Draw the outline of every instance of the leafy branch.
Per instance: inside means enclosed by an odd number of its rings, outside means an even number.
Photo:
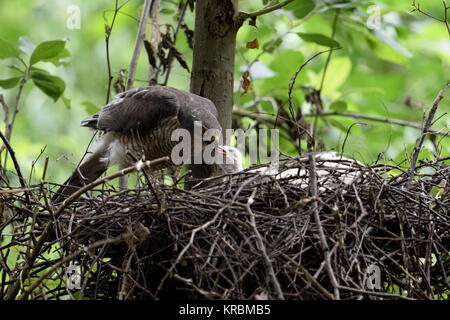
[[[7,89],[12,89],[19,85],[18,91],[15,97],[14,107],[10,107],[6,101],[3,95],[0,95],[0,104],[2,105],[4,112],[5,131],[4,132],[5,141],[10,142],[15,121],[20,109],[20,102],[25,84],[31,79],[35,86],[56,102],[61,96],[65,105],[68,106],[70,101],[62,96],[66,86],[64,81],[60,78],[50,74],[45,70],[34,66],[40,62],[49,62],[57,66],[63,64],[62,60],[70,55],[65,48],[66,41],[61,40],[45,41],[36,46],[27,38],[23,37],[19,40],[22,44],[26,43],[26,46],[20,46],[18,48],[6,40],[0,39],[0,60],[5,59],[13,59],[20,63],[24,68],[23,70],[15,65],[11,66],[12,69],[17,71],[21,74],[11,78],[0,80],[0,87]],[[5,142],[0,148],[0,153],[6,150],[3,167],[6,171],[9,149]],[[21,57],[25,55],[29,55],[28,63]],[[12,112],[12,118],[9,117]]]

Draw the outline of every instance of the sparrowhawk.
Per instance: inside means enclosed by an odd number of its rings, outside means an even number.
[[[117,164],[121,169],[134,163],[127,154],[127,150],[139,158],[143,157],[147,160],[153,160],[165,156],[171,157],[172,148],[179,142],[171,140],[172,131],[181,128],[188,130],[194,137],[194,121],[200,121],[203,130],[216,129],[220,132],[221,127],[217,119],[217,110],[212,101],[198,95],[170,87],[156,86],[134,88],[117,95],[113,101],[103,107],[99,112],[88,117],[81,122],[81,126],[87,127],[100,131],[101,135],[93,150],[80,165],[55,195],[54,201],[59,202],[82,186],[93,181],[98,178],[111,166]]]

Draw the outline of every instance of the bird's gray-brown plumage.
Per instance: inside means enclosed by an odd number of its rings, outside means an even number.
[[[55,195],[54,201],[59,202],[82,186],[93,181],[102,175],[108,167],[117,164],[121,169],[133,164],[133,160],[127,155],[127,151],[139,158],[143,157],[147,160],[153,160],[165,156],[170,157],[172,149],[178,142],[171,140],[171,134],[176,129],[182,128],[187,129],[194,138],[194,121],[201,121],[203,129],[216,129],[220,132],[221,128],[217,118],[217,111],[213,103],[209,100],[200,96],[170,87],[161,87],[154,86],[135,88],[117,95],[114,101],[106,105],[97,113],[88,117],[81,122],[81,126],[88,127],[101,132],[101,136],[94,149]]]

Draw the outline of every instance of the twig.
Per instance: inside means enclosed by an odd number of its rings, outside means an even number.
[[[333,51],[329,51],[328,54],[321,80],[319,90],[318,88],[319,94],[320,94],[323,88],[324,83],[325,79],[329,64],[331,60],[331,56]],[[337,24],[338,18],[340,11],[339,7],[336,11],[335,16],[333,21],[331,38],[334,39],[334,38],[336,31]]]
[[[132,261],[134,256],[131,252],[127,260],[127,263],[122,273],[122,279],[120,287],[120,290],[118,294],[118,300],[126,300],[128,296],[132,291],[132,288],[130,288],[130,279],[132,279],[131,275],[130,274],[132,273],[131,264]]]
[[[141,160],[134,165],[118,171],[110,175],[100,179],[98,179],[86,185],[78,190],[66,199],[58,209],[56,213],[55,212],[56,217],[71,203],[77,199],[80,196],[87,191],[92,189],[99,185],[103,184],[109,181],[126,175],[132,172],[136,171],[140,171],[146,168],[150,168],[163,162],[169,161],[169,157],[163,157],[155,160],[142,162]]]
[[[376,122],[387,123],[396,125],[401,126],[409,127],[420,130],[422,129],[422,126],[419,124],[398,119],[393,119],[374,116],[363,114],[355,113],[351,113],[343,112],[345,113],[333,112],[324,112],[326,113],[314,114],[303,114],[303,116],[307,118],[316,116],[321,117],[325,117],[334,116],[366,120]],[[275,123],[275,119],[266,115],[271,115],[275,116],[275,114],[266,113],[260,112],[253,112],[242,109],[234,109],[232,114],[249,117],[253,119],[273,124]],[[436,131],[432,131],[433,134],[447,136],[448,134]]]
[[[5,132],[5,137],[9,136],[9,108],[4,99],[4,97],[1,93],[0,96],[0,104],[2,105],[4,113]],[[6,147],[4,143],[0,148],[0,155]]]
[[[190,239],[188,243],[181,251],[177,257],[178,258],[174,261],[169,269],[161,280],[159,285],[155,293],[155,296],[161,290],[163,285],[165,281],[169,276],[180,261],[189,248],[193,245],[196,233],[198,232],[206,229],[215,222],[222,213],[228,206],[224,206],[226,207],[221,208],[212,219],[200,226],[194,229],[193,230],[191,234]]]
[[[174,273],[174,278],[179,280],[193,288],[196,291],[207,298],[212,299],[216,298],[216,299],[221,297],[218,293],[214,292],[208,292],[202,289],[195,285],[192,279],[188,279],[180,276],[181,275],[175,274]]]
[[[346,132],[346,134],[342,144],[341,151],[342,155],[344,153],[347,140],[350,135],[351,129],[354,127],[352,126],[359,125],[364,125],[364,123],[352,123],[348,128]]]
[[[29,273],[29,269],[33,266],[34,262],[40,254],[43,246],[53,229],[54,224],[60,215],[68,205],[74,201],[85,192],[97,186],[106,182],[135,171],[139,171],[145,168],[149,168],[153,166],[169,160],[168,156],[151,161],[142,162],[141,161],[134,165],[121,170],[103,178],[98,179],[78,190],[65,200],[58,209],[54,212],[54,218],[48,222],[33,250],[21,273],[20,277],[26,277]],[[15,281],[13,287],[12,285],[9,289],[5,300],[11,300],[15,298],[21,287],[21,281]]]
[[[276,276],[271,262],[269,257],[261,235],[258,230],[256,223],[255,216],[253,212],[250,207],[254,200],[254,198],[257,189],[255,188],[252,194],[249,198],[246,205],[246,209],[250,217],[250,224],[256,237],[257,247],[261,253],[265,263],[266,268],[279,300],[285,300],[284,296],[282,292],[280,284]]]
[[[17,193],[26,192],[38,190],[41,188],[39,187],[28,187],[26,188],[19,188],[7,190],[0,190],[0,194],[15,194]]]
[[[371,291],[367,291],[353,288],[345,286],[339,286],[339,289],[367,295],[371,295],[376,296],[387,298],[394,298],[406,300],[416,300],[411,298],[400,295],[387,293],[383,292]]]
[[[20,84],[17,95],[16,96],[14,108],[12,117],[11,121],[7,124],[6,123],[7,128],[5,130],[5,136],[8,142],[12,141],[11,140],[12,132],[16,117],[19,111],[19,104],[21,96],[24,86],[28,80],[29,79],[29,75],[30,69],[28,66],[23,77]],[[7,164],[8,154],[8,149],[5,154],[4,165],[3,169],[5,173]]]
[[[12,160],[19,179],[19,181],[25,194],[26,202],[29,206],[31,204],[27,188],[26,182],[22,175],[20,167],[15,156],[15,152],[11,146],[9,142],[0,130],[0,137],[6,147],[6,149],[11,155]]]
[[[447,28],[447,30],[449,34],[450,37],[450,27],[448,15],[448,12],[450,8],[449,5],[448,7],[445,0],[443,0],[444,10],[444,18],[445,24]]]
[[[312,283],[318,290],[324,293],[327,298],[331,300],[335,300],[334,296],[320,284],[308,270],[302,265],[293,260],[293,259],[284,253],[282,251],[281,256],[283,257],[289,261],[302,271],[301,272],[305,274],[306,279]]]
[[[420,5],[418,2],[416,6],[416,4],[414,0],[412,5],[415,9],[410,12],[412,12],[417,11],[422,14],[432,19],[445,24],[446,27],[449,35],[450,37],[450,27],[448,13],[448,12],[450,8],[449,5],[448,7],[445,0],[443,0],[444,12],[444,18],[442,19],[437,18],[420,9]]]
[[[437,109],[440,102],[444,97],[444,92],[450,85],[448,82],[444,89],[441,90],[436,98],[433,103],[427,117],[426,117],[424,125],[422,129],[422,134],[417,140],[411,155],[410,166],[409,174],[410,174],[409,180],[407,185],[410,186],[414,177],[418,158],[424,142],[426,136],[429,132]]]
[[[135,45],[133,53],[128,72],[128,75],[126,83],[126,90],[132,89],[133,85],[134,79],[138,61],[139,56],[143,41],[145,37],[145,31],[146,25],[148,18],[152,1],[153,0],[145,0],[143,10],[140,18],[137,36],[136,37]]]
[[[115,1],[115,6],[113,18],[110,26],[106,25],[105,26],[105,39],[106,51],[106,55],[108,74],[108,81],[106,99],[106,104],[108,104],[110,97],[112,79],[113,79],[111,68],[110,58],[109,43],[110,38],[112,31],[117,15],[122,7],[130,0],[126,0],[119,8],[118,4],[118,0]]]
[[[340,299],[339,286],[334,273],[331,263],[330,259],[331,255],[330,251],[325,235],[322,225],[317,201],[312,202],[313,209],[312,207],[315,222],[317,229],[321,247],[323,252],[325,265],[326,267],[328,276],[334,289],[334,298],[338,300]],[[316,165],[314,153],[314,148],[315,144],[314,139],[314,126],[310,124],[308,142],[307,140],[309,155],[308,153],[309,167],[309,178],[310,196],[317,199],[318,193],[316,171]]]
[[[45,180],[46,179],[46,175],[48,167],[49,157],[47,156],[44,161],[44,167],[42,176],[41,180]]]
[[[446,271],[442,261],[441,256],[437,247],[435,243],[433,243],[433,247],[435,251],[435,254],[441,270],[442,274],[442,278],[448,289],[450,290],[450,282]]]
[[[161,202],[157,193],[151,181],[151,179],[149,175],[146,171],[147,170],[142,170],[142,171],[147,182],[149,188],[155,198],[157,202],[158,207],[161,208]],[[127,150],[126,153],[128,155],[132,158],[134,162],[138,162],[140,160],[129,150]]]
[[[154,60],[156,65],[157,58],[158,48],[160,33],[158,20],[160,5],[160,0],[153,0],[151,4],[150,12],[150,16],[152,28],[151,33],[151,46],[152,52],[147,54],[153,54],[153,62]],[[158,68],[154,67],[149,63],[149,85],[153,85],[157,84],[158,72]],[[188,4],[185,4],[185,8],[186,6]]]
[[[65,257],[56,263],[52,265],[52,266],[49,270],[45,272],[35,281],[29,286],[26,289],[18,298],[18,300],[24,300],[31,292],[54,272],[60,267],[64,264],[73,260],[77,258],[81,254],[97,247],[102,246],[106,244],[110,244],[120,242],[124,240],[119,236],[111,239],[100,240],[90,245],[83,248],[83,249],[73,253]]]
[[[186,1],[179,16],[177,26],[174,33],[173,40],[173,44],[176,45],[176,41],[177,39],[178,33],[183,22],[187,7],[189,3],[189,1]],[[173,56],[170,56],[169,64],[167,69],[165,78],[163,83],[164,87],[168,82],[173,61]]]
[[[292,98],[292,93],[295,82],[298,75],[308,63],[314,59],[318,56],[322,54],[333,50],[339,49],[341,48],[333,48],[317,53],[304,62],[298,69],[291,78],[289,84],[288,96],[289,108],[293,123],[297,124],[296,126],[298,135],[298,139],[300,139],[302,132],[300,131],[300,127],[297,123],[296,118],[301,119],[302,117],[302,111],[299,107],[299,113],[296,117],[295,112],[293,107]],[[301,153],[301,144],[299,141],[298,146],[298,150],[299,156]],[[281,109],[280,109],[277,114],[276,120],[278,117],[278,113],[279,113]],[[307,130],[302,129],[305,131],[308,133]]]
[[[294,1],[295,0],[287,0],[282,2],[275,5],[264,8],[258,11],[257,11],[250,13],[240,12],[239,14],[239,18],[243,21],[249,18],[255,18],[262,15],[269,13],[276,10],[280,9],[285,6]]]

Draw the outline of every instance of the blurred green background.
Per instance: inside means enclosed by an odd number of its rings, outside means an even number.
[[[92,136],[92,132],[79,126],[80,121],[105,103],[108,77],[105,49],[105,25],[112,22],[115,0],[78,1],[36,0],[2,1],[0,15],[0,38],[18,46],[20,37],[26,37],[36,45],[44,41],[67,39],[66,47],[71,56],[62,60],[64,64],[57,66],[48,62],[39,62],[35,65],[61,78],[67,83],[64,95],[66,103],[61,99],[55,102],[29,81],[25,86],[11,140],[23,172],[27,177],[33,164],[44,149],[30,177],[31,184],[38,182],[42,174],[44,158],[49,157],[48,181],[63,182],[81,158]],[[347,1],[355,9],[349,10],[342,1],[337,23],[335,39],[343,48],[333,53],[323,89],[324,111],[342,111],[403,120],[420,124],[423,113],[450,78],[450,37],[444,24],[416,12],[412,13],[411,1],[403,0],[389,1]],[[324,1],[315,1],[315,10],[300,20],[288,8],[257,18],[257,29],[246,24],[239,30],[237,38],[235,78],[236,102],[240,108],[277,113],[270,99],[278,99],[283,107],[287,109],[288,85],[292,75],[305,60],[326,47],[301,38],[298,33],[319,33],[330,37],[336,9],[324,6]],[[367,163],[374,161],[381,151],[396,162],[404,159],[406,151],[410,151],[421,131],[412,128],[341,117],[327,117],[327,121],[318,120],[319,140],[332,150],[340,150],[348,128],[356,122],[365,124],[353,126],[345,145],[345,153]],[[127,69],[131,58],[143,0],[130,0],[117,16],[110,40],[111,64],[114,77],[122,69]],[[312,61],[297,78],[296,85],[318,87],[326,58],[325,54]],[[168,85],[189,91],[190,74],[175,61]],[[176,25],[176,14],[179,1],[163,1],[161,5],[160,24]],[[10,78],[19,74],[11,66],[22,67],[16,59],[0,59],[0,79]],[[142,50],[134,86],[147,85],[148,63],[146,54]],[[421,1],[421,8],[439,19],[443,19],[443,5],[441,0]],[[176,45],[190,67],[192,59],[192,51],[189,47],[184,32],[179,32]],[[366,27],[371,11],[367,9],[375,3],[380,11],[381,26],[377,32]],[[80,29],[71,29],[66,26],[71,15],[68,10],[73,5],[80,9]],[[294,103],[308,113],[309,104],[301,87],[294,89]],[[260,9],[267,0],[239,1],[240,10],[250,12]],[[240,87],[241,74],[251,65],[251,88],[244,96]],[[0,90],[9,106],[13,106],[18,87]],[[433,127],[448,133],[449,115],[444,115]],[[450,138],[443,138],[439,145],[442,157],[450,154]],[[450,112],[450,99],[446,98],[440,105],[437,116]],[[281,141],[281,150],[294,155],[295,149],[289,140]],[[429,158],[435,150],[428,140],[421,158]],[[184,21],[190,28],[194,29],[194,14],[188,10]],[[260,49],[246,49],[246,43],[258,37]],[[253,121],[245,119],[239,122],[246,129]],[[268,44],[276,42],[271,50],[264,50]],[[10,161],[7,169],[15,172]],[[30,58],[22,53],[21,57],[26,61]]]

